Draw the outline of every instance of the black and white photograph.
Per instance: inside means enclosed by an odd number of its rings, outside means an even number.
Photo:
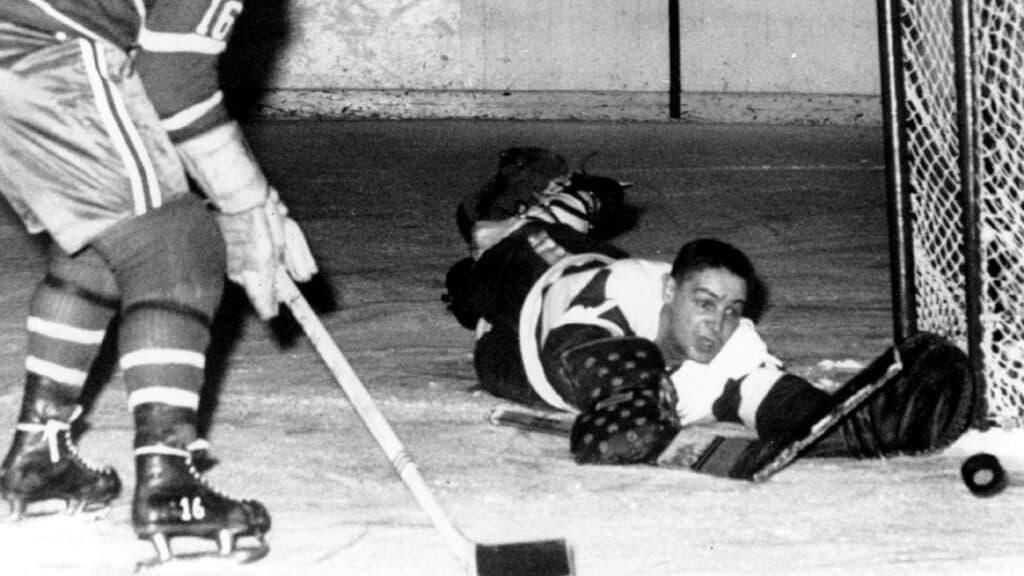
[[[1020,574],[1024,562],[1024,0],[1,0],[0,22],[0,573],[24,576],[336,576],[563,576]]]

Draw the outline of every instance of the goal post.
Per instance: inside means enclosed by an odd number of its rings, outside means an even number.
[[[878,0],[879,35],[892,271],[894,327],[897,342],[919,331],[935,332],[950,338],[970,355],[974,377],[985,386],[987,407],[983,425],[993,424],[1007,428],[1024,428],[1024,0]]]

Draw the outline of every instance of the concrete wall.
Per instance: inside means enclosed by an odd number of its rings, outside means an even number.
[[[224,69],[230,87],[239,88],[267,114],[416,117],[668,119],[669,79],[668,0],[250,0]],[[880,118],[875,3],[867,0],[680,0],[682,115],[686,120],[824,123],[875,123]]]

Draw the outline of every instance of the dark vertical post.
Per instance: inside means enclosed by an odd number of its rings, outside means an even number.
[[[669,0],[668,4],[669,20],[669,97],[669,117],[677,120],[681,115],[681,80],[680,75],[681,71],[680,44],[680,15],[679,0]]]
[[[877,0],[880,57],[881,87],[886,169],[886,182],[888,205],[890,257],[894,330],[894,340],[898,343],[917,332],[917,319],[914,286],[914,276],[912,234],[910,214],[910,188],[905,157],[904,116],[904,87],[902,77],[902,50],[900,45],[898,0]]]
[[[985,385],[985,360],[982,345],[982,287],[981,280],[982,268],[980,242],[977,169],[978,170],[976,149],[979,144],[976,137],[975,99],[976,95],[972,86],[974,45],[973,38],[973,27],[979,23],[973,22],[970,2],[963,0],[954,0],[953,23],[956,72],[956,85],[958,97],[959,161],[961,188],[965,288],[965,315],[968,353],[975,381],[984,389]]]

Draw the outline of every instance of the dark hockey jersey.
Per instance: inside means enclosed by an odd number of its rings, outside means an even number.
[[[173,141],[181,141],[223,123],[228,119],[218,81],[217,60],[225,48],[234,24],[243,7],[242,0],[3,0],[0,4],[0,21],[8,21],[64,37],[103,40],[136,54],[135,66],[162,121]]]

